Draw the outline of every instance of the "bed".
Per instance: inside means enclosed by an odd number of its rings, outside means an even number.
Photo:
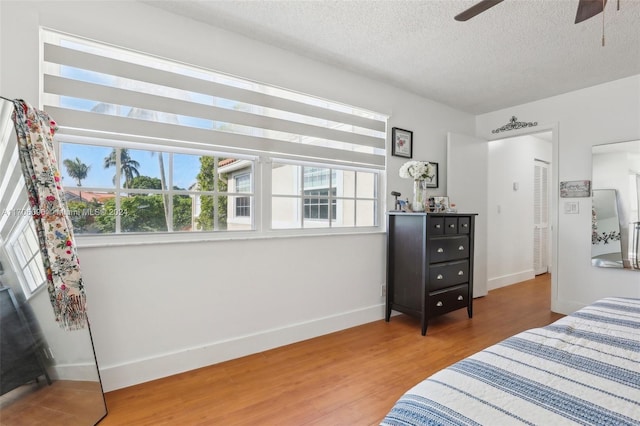
[[[547,326],[522,332],[439,371],[407,391],[396,403],[380,425],[552,425],[575,424],[606,425],[640,425],[640,299],[620,298],[604,298]]]

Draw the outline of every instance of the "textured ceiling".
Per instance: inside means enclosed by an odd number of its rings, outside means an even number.
[[[640,73],[640,0],[620,0],[620,10],[616,10],[617,0],[608,0],[604,15],[605,47],[600,46],[603,27],[602,14],[579,24],[574,24],[578,0],[507,0],[467,22],[456,22],[453,17],[477,1],[471,0],[401,0],[213,1],[165,1],[145,3],[200,21],[386,82],[462,110],[479,114],[548,97]]]

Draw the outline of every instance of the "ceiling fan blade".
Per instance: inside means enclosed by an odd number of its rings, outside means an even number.
[[[466,21],[470,19],[492,7],[502,2],[504,0],[483,0],[464,11],[454,17],[455,20],[460,21]]]
[[[575,20],[576,25],[577,24],[590,18],[602,12],[603,10],[603,0],[580,0],[579,2]],[[606,0],[604,0],[604,4],[606,4]]]

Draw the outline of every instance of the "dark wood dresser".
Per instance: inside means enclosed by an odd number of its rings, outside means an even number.
[[[448,213],[417,213],[389,212],[387,226],[387,263],[386,322],[390,320],[392,310],[419,317],[421,319],[422,335],[426,334],[428,319],[462,308],[467,308],[469,318],[472,318],[474,223],[476,214]]]

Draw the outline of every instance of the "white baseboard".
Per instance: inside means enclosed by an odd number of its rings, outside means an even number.
[[[517,283],[535,278],[535,274],[533,269],[510,274],[488,279],[488,289],[489,291]]]
[[[88,381],[98,381],[98,372],[94,363],[88,363],[86,364],[80,364],[54,365],[47,368],[47,370],[52,380]]]
[[[106,392],[161,378],[260,352],[337,331],[374,321],[384,319],[384,303],[357,310],[270,330],[222,341],[214,342],[205,346],[188,348],[176,352],[163,354],[118,365],[100,366],[100,372],[103,388]]]

